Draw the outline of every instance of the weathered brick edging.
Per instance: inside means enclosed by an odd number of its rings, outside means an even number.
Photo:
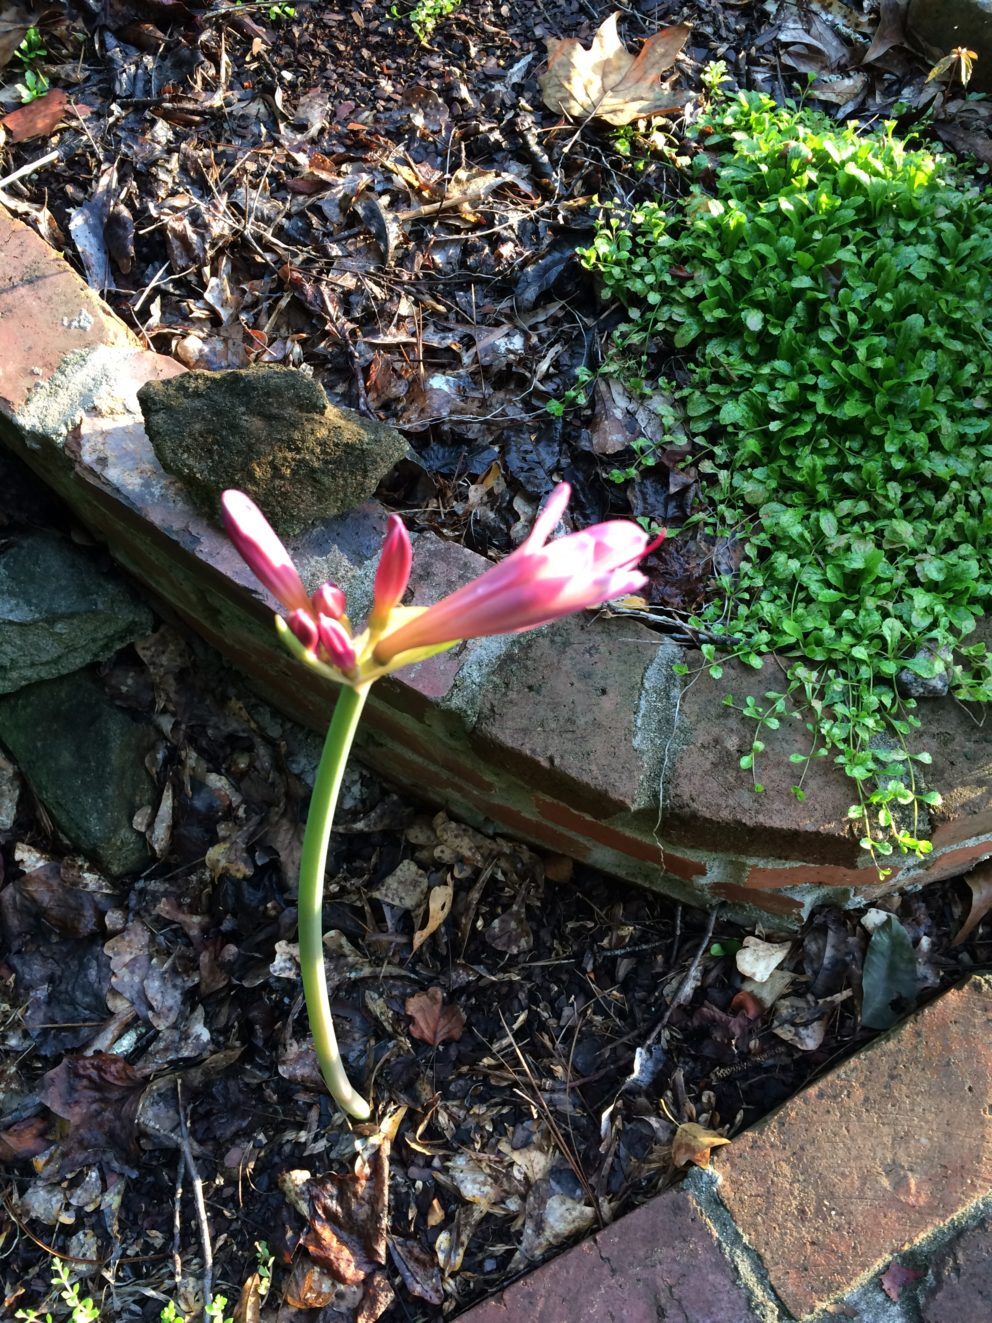
[[[463,1323],[652,1323],[659,1318],[687,1323],[787,1323],[791,1320],[861,1319],[865,1323],[989,1323],[992,1306],[992,977],[974,977],[949,992],[812,1086],[715,1155],[712,1172],[695,1171],[689,1179],[460,1317]],[[893,1262],[910,1272],[895,1301],[884,1292],[882,1276]]]
[[[818,900],[869,899],[902,885],[950,876],[992,853],[992,779],[987,742],[969,714],[952,702],[932,702],[925,710],[934,786],[944,794],[949,810],[934,832],[935,852],[926,865],[902,859],[884,886],[846,828],[849,785],[832,765],[814,763],[802,805],[790,796],[789,752],[801,750],[806,732],[794,722],[766,736],[765,795],[754,796],[736,762],[751,743],[752,728],[720,702],[725,688],[703,679],[685,688],[671,670],[681,650],[633,620],[571,619],[524,637],[472,642],[376,686],[362,738],[361,755],[388,776],[458,814],[692,902],[726,901],[738,912],[762,912],[793,924]],[[268,605],[220,533],[195,513],[179,483],[162,472],[144,433],[134,393],[145,380],[183,371],[173,360],[148,352],[47,244],[0,208],[0,437],[60,494],[129,571],[236,664],[287,714],[323,730],[331,697],[323,683],[300,670],[276,645]],[[367,602],[385,514],[373,503],[291,541],[306,579],[335,578],[347,592],[356,617]],[[428,601],[477,573],[485,562],[465,549],[422,534],[416,550],[415,601]],[[742,694],[771,688],[771,677],[728,667],[728,685]]]

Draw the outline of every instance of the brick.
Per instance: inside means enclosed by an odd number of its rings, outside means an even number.
[[[709,891],[713,896],[735,905],[744,905],[760,909],[772,914],[801,919],[803,915],[803,907],[802,902],[790,896],[766,892],[756,892],[745,886],[728,883],[718,883],[710,886]]]
[[[607,1323],[754,1323],[755,1312],[692,1198],[682,1190],[670,1190],[460,1317],[465,1323]]]
[[[663,843],[622,832],[545,796],[537,794],[534,799],[535,806],[545,819],[566,828],[574,835],[592,840],[624,856],[658,866],[660,870],[687,880],[703,877],[708,869],[704,862],[677,855],[665,848]]]
[[[922,1304],[922,1323],[987,1323],[992,1317],[992,1218],[986,1217],[956,1238],[929,1266],[937,1284]]]
[[[570,617],[532,634],[521,635],[497,666],[486,684],[473,737],[488,758],[558,799],[567,799],[580,811],[602,818],[635,805],[642,777],[641,759],[635,748],[635,722],[644,674],[657,646],[653,635],[644,626],[618,619],[592,622],[583,617]]]
[[[51,377],[67,354],[101,345],[133,348],[138,342],[86,284],[40,236],[0,206],[0,407],[15,413],[22,406],[33,388]]]
[[[992,978],[972,977],[793,1099],[770,1118],[736,1140],[720,1165],[719,1197],[762,1262],[779,1297],[798,1318],[841,1294],[863,1274],[882,1270],[893,1257],[992,1190]]]

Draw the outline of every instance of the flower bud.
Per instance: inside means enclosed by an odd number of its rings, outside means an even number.
[[[319,637],[317,625],[311,614],[302,610],[294,610],[287,615],[286,621],[293,634],[308,651],[315,652],[319,641]]]
[[[326,581],[313,594],[311,600],[316,613],[338,621],[345,613],[346,609],[346,598],[344,593],[340,588]]]
[[[318,619],[319,639],[321,645],[332,665],[346,673],[354,670],[357,658],[349,632],[337,621],[321,614]]]
[[[394,514],[389,516],[387,533],[375,579],[373,601],[369,624],[372,629],[381,628],[385,625],[390,613],[401,601],[408,585],[412,562],[412,548],[408,533],[400,517]]]

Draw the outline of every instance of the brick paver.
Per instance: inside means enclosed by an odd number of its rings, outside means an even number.
[[[691,1195],[680,1189],[665,1193],[461,1317],[461,1323],[659,1323],[753,1323],[757,1315]]]
[[[721,1167],[720,1198],[761,1260],[782,1303],[799,1318],[840,1294],[860,1276],[884,1267],[892,1257],[992,1190],[992,977],[973,977],[812,1086],[763,1123],[737,1139]]]
[[[957,1237],[931,1265],[936,1281],[935,1288],[924,1303],[922,1311],[923,1323],[988,1323],[992,1318],[992,1218],[987,1217]]]

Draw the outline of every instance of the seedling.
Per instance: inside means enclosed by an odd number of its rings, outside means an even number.
[[[23,67],[23,81],[15,83],[15,90],[19,96],[22,104],[27,104],[44,95],[49,91],[49,82],[46,76],[34,66],[49,53],[44,46],[38,27],[30,27],[15,53],[15,57]]]
[[[453,12],[460,4],[462,0],[419,0],[405,15],[422,46],[427,44],[429,39],[439,22]],[[395,4],[390,7],[391,17],[398,18],[402,17],[400,6]]]

